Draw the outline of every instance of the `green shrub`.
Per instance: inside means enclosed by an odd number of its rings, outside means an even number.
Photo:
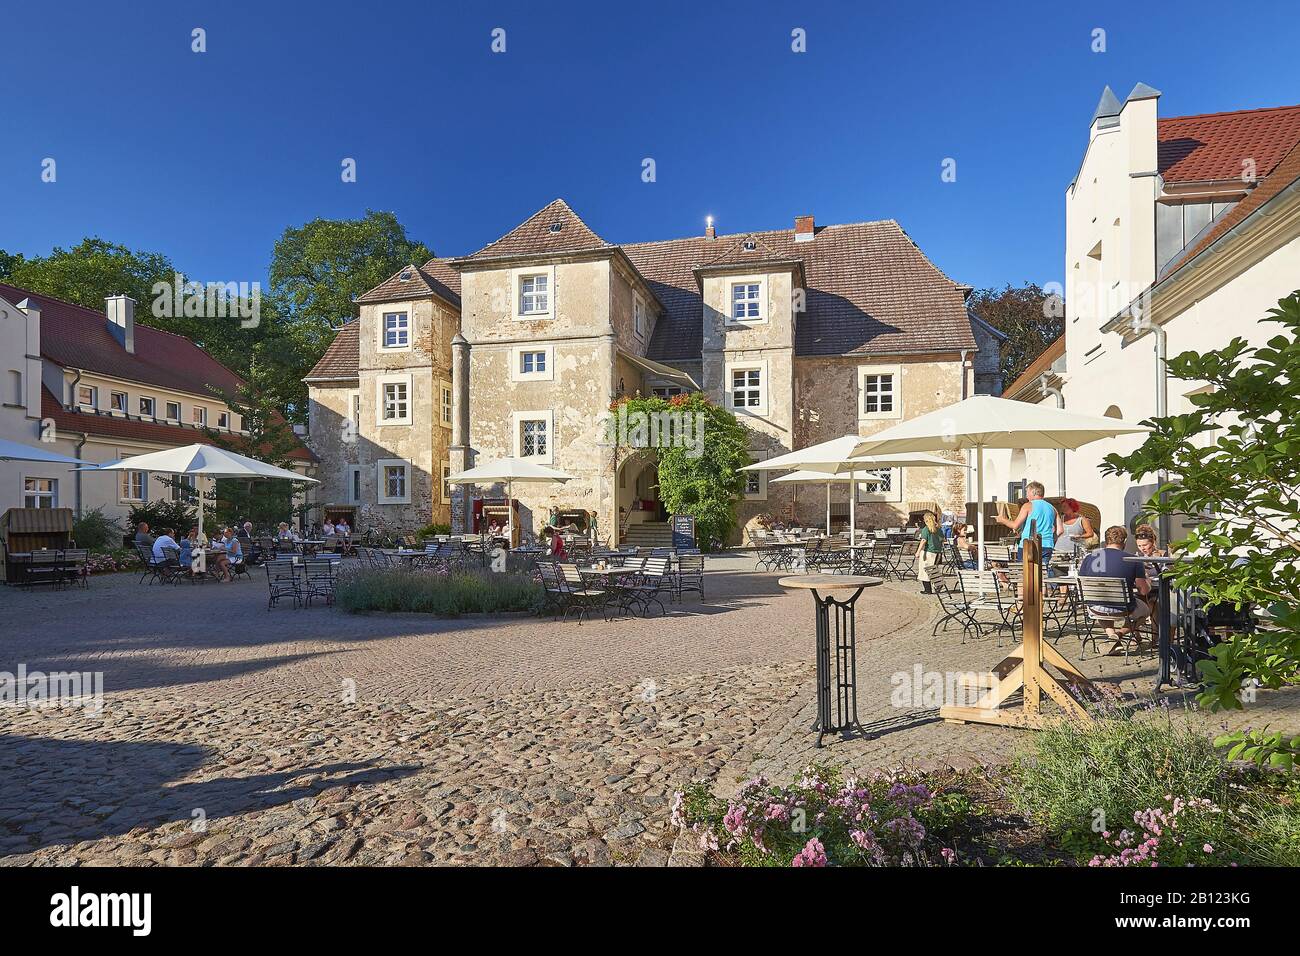
[[[186,534],[191,527],[197,524],[197,509],[180,502],[158,500],[131,507],[129,515],[129,525],[133,529],[141,522],[148,522],[153,533],[158,534],[162,529],[173,528],[181,535]]]
[[[347,611],[419,612],[452,617],[467,613],[495,613],[539,610],[544,594],[542,587],[528,576],[514,573],[444,573],[390,569],[363,569],[344,575],[336,586],[336,604]]]
[[[1209,735],[1203,733],[1195,721],[1175,719],[1167,712],[1141,711],[1136,714],[1120,712],[1103,716],[1090,726],[1062,724],[1032,734],[1012,766],[1010,795],[1017,808],[1037,822],[1061,834],[1090,835],[1098,822],[1114,830],[1132,823],[1134,813],[1164,805],[1168,796],[1208,799],[1221,806],[1227,802],[1229,774]]]
[[[78,547],[96,551],[120,547],[123,528],[119,522],[105,515],[101,506],[84,513],[73,522],[72,536]]]
[[[421,538],[426,538],[451,534],[451,528],[450,524],[432,523],[419,530],[416,535]]]

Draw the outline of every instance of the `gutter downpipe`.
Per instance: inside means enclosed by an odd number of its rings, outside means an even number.
[[[1051,396],[1055,398],[1057,409],[1065,410],[1065,400],[1061,390],[1048,385],[1048,375],[1045,371],[1040,377],[1040,391],[1043,397]],[[1059,495],[1063,497],[1067,495],[1066,486],[1066,460],[1064,448],[1057,448],[1057,466]]]
[[[1156,418],[1168,417],[1168,378],[1167,355],[1167,331],[1139,310],[1135,310],[1132,320],[1132,328],[1135,333],[1150,332],[1155,339],[1156,364],[1155,391]],[[1171,532],[1171,522],[1168,514],[1161,514],[1158,519],[1158,529],[1161,547],[1169,547]],[[1162,468],[1157,474],[1158,483],[1163,488],[1168,482],[1168,471]],[[1166,496],[1162,491],[1160,498],[1162,505]]]

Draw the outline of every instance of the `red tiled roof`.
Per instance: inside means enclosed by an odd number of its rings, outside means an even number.
[[[465,258],[470,261],[517,255],[533,256],[616,248],[591,230],[563,199],[557,198],[500,238]]]
[[[1244,161],[1253,160],[1256,178],[1262,179],[1268,176],[1284,156],[1300,142],[1300,105],[1158,119],[1158,169],[1166,183],[1240,180],[1245,170]]]
[[[1003,397],[1019,400],[1018,395],[1032,386],[1036,388],[1039,377],[1059,358],[1065,354],[1065,335],[1063,334],[1055,340],[1008,386],[1003,389]],[[1036,389],[1027,400],[1036,402],[1040,396]]]
[[[209,441],[202,429],[179,424],[160,423],[113,415],[84,412],[76,408],[65,408],[48,388],[42,387],[42,417],[52,419],[57,430],[76,433],[85,433],[103,437],[150,442],[176,447]],[[298,447],[291,451],[288,457],[305,462],[320,461],[312,451],[300,443]],[[258,449],[249,449],[246,453],[255,456]],[[236,444],[240,436],[231,435]]]
[[[411,265],[405,266],[387,280],[358,297],[356,302],[363,303],[398,301],[435,295],[457,308],[460,308],[460,274],[447,265],[447,260],[435,258],[418,267]]]
[[[358,378],[359,354],[359,320],[353,319],[341,328],[322,357],[304,378],[305,381],[336,379],[354,379]]]
[[[136,321],[134,337],[135,353],[128,353],[110,331],[105,313],[0,282],[0,295],[14,305],[29,297],[40,306],[41,314],[41,357],[66,368],[89,370],[113,377],[211,398],[210,385],[223,392],[236,393],[243,383],[240,378],[186,337],[144,326]]]
[[[1185,264],[1206,249],[1227,232],[1245,220],[1248,216],[1279,194],[1288,186],[1300,179],[1300,142],[1298,142],[1275,167],[1265,180],[1219,219],[1187,252],[1178,258]]]
[[[661,361],[698,359],[702,348],[702,298],[693,270],[730,255],[744,238],[755,238],[758,249],[750,255],[787,260],[802,260],[807,290],[806,311],[796,318],[796,353],[800,355],[881,354],[969,349],[976,347],[960,286],[934,266],[894,220],[817,227],[815,239],[796,243],[794,229],[634,244],[621,246],[668,311],[657,323],[647,355]]]

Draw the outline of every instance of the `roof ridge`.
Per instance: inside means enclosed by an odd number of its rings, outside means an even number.
[[[64,298],[33,290],[24,289],[7,282],[0,281],[0,285],[12,289],[25,293],[29,296],[38,296],[63,305],[72,307],[107,321],[107,314]],[[199,344],[186,335],[137,322],[135,327],[148,329],[152,332],[185,340],[196,347],[206,352]],[[16,308],[18,303],[12,303]]]
[[[1300,110],[1300,104],[1292,104],[1269,107],[1263,107],[1184,115],[1178,116],[1160,117],[1158,122],[1166,122],[1178,120],[1197,119],[1206,119],[1288,110]]]
[[[760,230],[751,230],[717,235],[711,241],[703,234],[671,238],[617,243],[620,247],[633,246],[643,246],[691,240],[718,242],[750,236],[761,237],[771,235],[794,233],[794,227]],[[856,221],[843,223],[835,223],[817,226],[817,231],[855,226],[898,224],[894,218]]]

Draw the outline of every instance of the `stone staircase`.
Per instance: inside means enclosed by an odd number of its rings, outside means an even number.
[[[667,522],[638,522],[629,525],[624,536],[624,544],[644,548],[668,548],[672,546],[672,534],[670,526]]]

